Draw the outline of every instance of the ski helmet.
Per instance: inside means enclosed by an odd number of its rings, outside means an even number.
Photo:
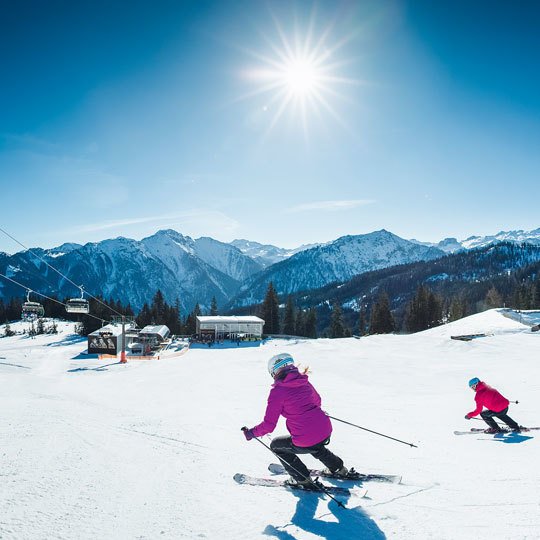
[[[294,361],[291,355],[287,353],[281,353],[274,356],[269,360],[268,365],[268,371],[270,375],[274,378],[281,369],[289,365],[293,365]]]
[[[472,387],[476,385],[480,382],[481,382],[479,378],[475,377],[471,379],[468,384],[469,384],[469,387]]]

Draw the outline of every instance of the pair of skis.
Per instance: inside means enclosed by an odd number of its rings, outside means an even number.
[[[233,477],[236,482],[242,484],[270,487],[283,487],[288,489],[317,492],[349,496],[351,492],[349,487],[323,484],[318,480],[319,477],[355,483],[372,482],[370,481],[380,482],[401,483],[401,476],[394,475],[366,474],[359,473],[352,469],[349,472],[347,476],[326,475],[322,470],[312,469],[309,475],[315,478],[314,482],[306,487],[291,485],[282,479],[252,477],[244,474],[238,473]],[[281,464],[273,463],[268,466],[269,471],[275,475],[283,475],[288,473]],[[353,493],[358,496],[363,497],[368,493],[366,488],[355,489]]]
[[[513,434],[518,435],[521,433],[525,433],[532,430],[540,430],[540,427],[528,427],[530,428],[521,427],[519,432],[515,432],[509,429],[501,428],[501,431],[492,433],[486,432],[486,430],[482,428],[472,428],[467,431],[454,431],[454,435],[487,434],[497,435],[504,434]]]

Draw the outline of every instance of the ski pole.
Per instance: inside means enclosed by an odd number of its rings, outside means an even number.
[[[332,416],[327,414],[328,417],[335,420],[352,426],[369,432],[389,439],[396,441],[400,443],[405,444],[411,447],[418,448],[418,446],[414,444],[406,442],[378,432],[369,429],[338,418]]]
[[[270,446],[263,442],[259,437],[253,436],[254,440],[255,439],[265,447],[280,460],[287,464],[289,467],[295,471],[306,480],[308,480],[317,490],[321,490],[342,508],[348,509],[344,504],[331,495],[323,484],[316,484],[311,478],[308,473],[308,477],[304,477],[304,475],[293,466],[284,459],[279,456],[272,450]],[[242,432],[248,429],[246,428],[241,428]]]

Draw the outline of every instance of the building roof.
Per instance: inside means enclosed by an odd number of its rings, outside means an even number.
[[[202,323],[253,323],[263,323],[264,325],[264,320],[256,316],[197,316],[197,320]]]
[[[117,325],[109,324],[108,324],[103,327],[89,334],[91,336],[98,336],[102,334],[103,333],[110,333],[115,336],[121,335],[122,333],[122,327]]]
[[[159,336],[163,338],[167,337],[170,333],[170,329],[165,325],[147,325],[139,332],[139,336],[145,335],[150,336]]]

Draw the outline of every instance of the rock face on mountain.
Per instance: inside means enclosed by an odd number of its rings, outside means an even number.
[[[197,300],[206,306],[215,295],[219,306],[225,304],[238,289],[242,280],[261,267],[231,246],[216,241],[208,242],[204,240],[199,244],[190,238],[171,230],[165,230],[139,241],[122,237],[84,245],[68,244],[49,250],[35,249],[10,255],[0,254],[0,271],[32,289],[48,295],[69,296],[80,295],[77,289],[32,253],[37,255],[76,283],[84,284],[85,289],[92,294],[115,299],[131,304],[135,309],[140,309],[145,302],[149,302],[158,289],[162,291],[166,300],[173,305],[177,298],[184,312],[192,309]],[[3,281],[0,290],[0,297],[21,296],[25,291],[9,282]]]
[[[329,243],[288,250],[241,239],[226,244],[205,236],[196,240],[172,230],[163,230],[139,241],[121,237],[83,245],[69,243],[47,250],[39,248],[19,252],[12,255],[0,252],[0,273],[42,294],[64,297],[80,296],[79,290],[47,265],[45,261],[92,294],[129,303],[136,311],[151,300],[157,289],[161,290],[167,302],[173,304],[178,300],[184,314],[198,302],[207,310],[214,295],[220,308],[228,304],[230,308],[261,302],[271,280],[279,294],[316,289],[334,282],[344,282],[361,273],[401,264],[433,260],[446,254],[506,242],[540,244],[540,228],[532,231],[512,231],[484,237],[473,236],[463,241],[448,238],[436,244],[405,240],[385,230],[362,235],[345,236]],[[25,296],[25,290],[6,279],[0,279],[0,299]]]
[[[368,271],[406,263],[437,258],[443,256],[444,252],[436,248],[422,245],[403,239],[385,230],[381,230],[365,235],[345,236],[326,244],[302,251],[254,276],[243,285],[240,294],[232,301],[232,305],[246,305],[261,301],[265,294],[268,283],[272,282],[277,292],[283,294],[317,288],[336,281],[345,281],[358,274]]]

